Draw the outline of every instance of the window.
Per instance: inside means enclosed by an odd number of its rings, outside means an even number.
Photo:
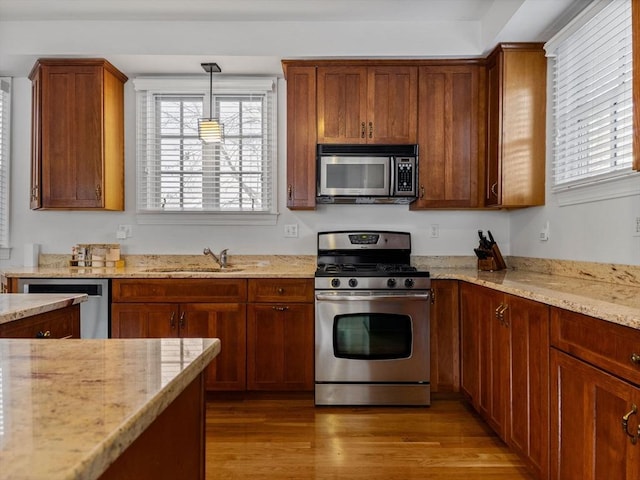
[[[632,174],[633,151],[632,98],[631,1],[626,0],[607,2],[595,2],[593,7],[584,12],[546,45],[548,55],[553,58],[553,112],[555,125],[553,143],[552,184],[555,192],[579,186],[598,184]]]
[[[11,78],[0,78],[0,258],[5,259],[9,258],[9,178],[10,156],[10,114],[11,92]]]
[[[168,213],[191,219],[179,223],[243,223],[243,217],[260,218],[268,223],[275,223],[276,206],[275,193],[276,137],[275,78],[227,78],[214,82],[213,93],[213,116],[219,118],[224,127],[224,141],[220,144],[203,144],[198,137],[198,118],[209,116],[208,81],[196,82],[192,80],[135,79],[138,92],[137,160],[138,170],[137,210],[142,214],[156,214],[159,222],[165,221]]]

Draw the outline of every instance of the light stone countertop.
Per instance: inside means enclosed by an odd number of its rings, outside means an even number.
[[[521,257],[507,257],[508,270],[497,272],[480,272],[475,268],[476,258],[467,256],[445,257],[413,256],[412,263],[422,269],[430,271],[432,278],[462,280],[496,289],[508,293],[634,328],[640,329],[640,266],[607,264]],[[17,267],[2,270],[7,277],[74,278],[300,278],[313,278],[316,267],[316,257],[312,255],[230,255],[230,268],[225,271],[211,271],[214,265],[212,260],[201,255],[150,255],[126,256],[127,266],[123,268],[71,268],[64,266],[68,256],[60,255],[40,255],[41,266],[33,268]]]
[[[0,384],[0,480],[50,480],[93,479],[99,477],[213,359],[220,350],[220,341],[216,339],[111,339],[107,340],[0,340],[0,370],[2,377]],[[178,358],[170,353],[180,348],[184,354]]]
[[[84,294],[72,295],[74,294],[0,294],[0,324],[7,323],[12,321],[63,308],[87,301],[88,296]]]

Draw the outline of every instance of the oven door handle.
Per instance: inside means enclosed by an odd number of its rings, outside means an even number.
[[[315,297],[317,301],[387,301],[391,300],[414,301],[424,301],[430,299],[430,292],[417,294],[415,293],[406,293],[395,295],[381,294],[365,295],[343,294],[316,294]]]

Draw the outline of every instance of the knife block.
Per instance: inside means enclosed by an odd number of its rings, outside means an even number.
[[[493,271],[498,270],[496,263],[496,261],[494,257],[488,257],[484,259],[478,259],[478,270],[483,271]]]
[[[505,262],[498,246],[495,243],[491,248],[491,255],[485,259],[478,259],[478,270],[483,271],[497,271],[504,270],[506,266]]]

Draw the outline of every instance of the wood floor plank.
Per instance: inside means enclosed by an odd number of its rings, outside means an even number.
[[[430,408],[400,407],[314,407],[312,395],[263,395],[244,398],[213,398],[207,402],[207,479],[313,479],[412,480],[416,479],[443,480],[534,480],[523,462],[505,446],[464,402],[458,394],[435,394]]]

